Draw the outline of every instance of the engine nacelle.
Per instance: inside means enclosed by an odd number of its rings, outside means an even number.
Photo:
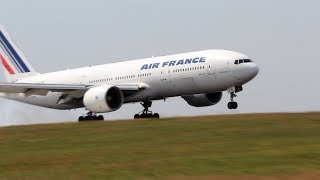
[[[118,88],[114,86],[113,86],[103,85],[105,86],[100,86],[89,89],[84,95],[83,99],[83,103],[85,107],[85,108],[91,112],[98,113],[102,113],[114,111],[118,109],[122,106],[124,98],[123,95],[122,91]]]
[[[211,106],[217,104],[222,98],[222,92],[218,92],[218,93],[199,94],[190,95],[186,96],[182,96],[183,99],[190,105],[196,107],[200,107]]]

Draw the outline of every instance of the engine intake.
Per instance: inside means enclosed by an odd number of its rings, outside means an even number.
[[[113,86],[103,85],[105,86],[100,86],[89,89],[84,95],[83,99],[83,103],[85,107],[85,108],[91,112],[98,113],[102,113],[114,111],[118,109],[122,106],[124,100],[122,91],[117,87]]]
[[[217,104],[222,98],[222,92],[218,92],[218,93],[199,94],[190,95],[186,96],[182,96],[183,99],[190,105],[196,107],[202,107],[211,106]]]

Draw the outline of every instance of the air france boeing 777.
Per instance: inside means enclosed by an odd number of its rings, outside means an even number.
[[[221,100],[223,91],[229,91],[231,100],[228,104],[228,109],[235,109],[239,106],[234,100],[236,93],[243,90],[242,86],[251,80],[257,75],[259,70],[257,65],[245,55],[240,53],[224,50],[210,50],[157,57],[81,68],[48,73],[43,74],[37,73],[26,58],[18,48],[3,27],[0,27],[0,56],[5,77],[7,82],[0,83],[0,93],[1,97],[13,100],[44,107],[63,110],[80,108],[84,108],[89,112],[85,115],[79,117],[79,121],[86,120],[104,120],[103,116],[97,114],[116,111],[125,103],[141,102],[143,107],[143,111],[135,115],[134,118],[159,118],[159,114],[149,111],[153,100],[161,100],[172,97],[180,96],[190,105],[196,107],[203,107],[217,104]]]

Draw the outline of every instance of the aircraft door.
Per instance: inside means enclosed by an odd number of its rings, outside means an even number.
[[[83,75],[84,76],[80,76],[82,77],[77,80],[79,80],[79,84],[85,84],[83,85],[88,84],[88,80],[87,76]]]
[[[161,81],[166,81],[167,79],[167,74],[165,69],[161,70],[161,72],[160,77]]]
[[[217,79],[219,84],[229,86],[234,82],[234,75],[230,68],[230,61],[227,59],[222,59],[218,61],[216,61],[216,73]]]
[[[215,68],[214,59],[213,61],[212,59],[208,61],[208,67],[207,65],[208,71],[208,75],[216,76],[214,75],[216,75]]]
[[[172,90],[172,83],[170,77],[170,73],[171,73],[169,68],[164,68],[161,70],[160,77],[161,83],[163,87],[167,90]]]

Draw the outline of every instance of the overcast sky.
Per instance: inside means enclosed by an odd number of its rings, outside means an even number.
[[[152,1],[148,0],[110,0],[106,1],[100,0],[83,1],[85,0],[57,0],[53,1],[41,0],[13,0],[7,1],[1,0],[0,22],[7,30],[36,69],[41,73],[90,65],[99,64],[193,51],[212,49],[225,49],[241,52],[251,57],[260,66],[260,73],[255,79],[244,86],[244,91],[239,93],[236,99],[239,104],[239,110],[231,111],[226,108],[230,96],[225,92],[223,99],[218,105],[205,108],[195,108],[190,106],[180,97],[168,99],[166,102],[156,101],[151,109],[165,117],[211,114],[240,113],[271,112],[320,111],[320,90],[318,70],[320,66],[319,56],[320,28],[320,0],[266,0],[262,1],[250,0],[199,0],[195,1],[175,0]],[[1,99],[0,101],[1,125],[21,124],[66,121],[74,121],[86,111],[82,110],[68,111],[50,110],[40,107],[32,106]],[[142,110],[140,104],[128,104],[115,112],[104,114],[106,119],[121,119],[132,118],[134,114]]]

